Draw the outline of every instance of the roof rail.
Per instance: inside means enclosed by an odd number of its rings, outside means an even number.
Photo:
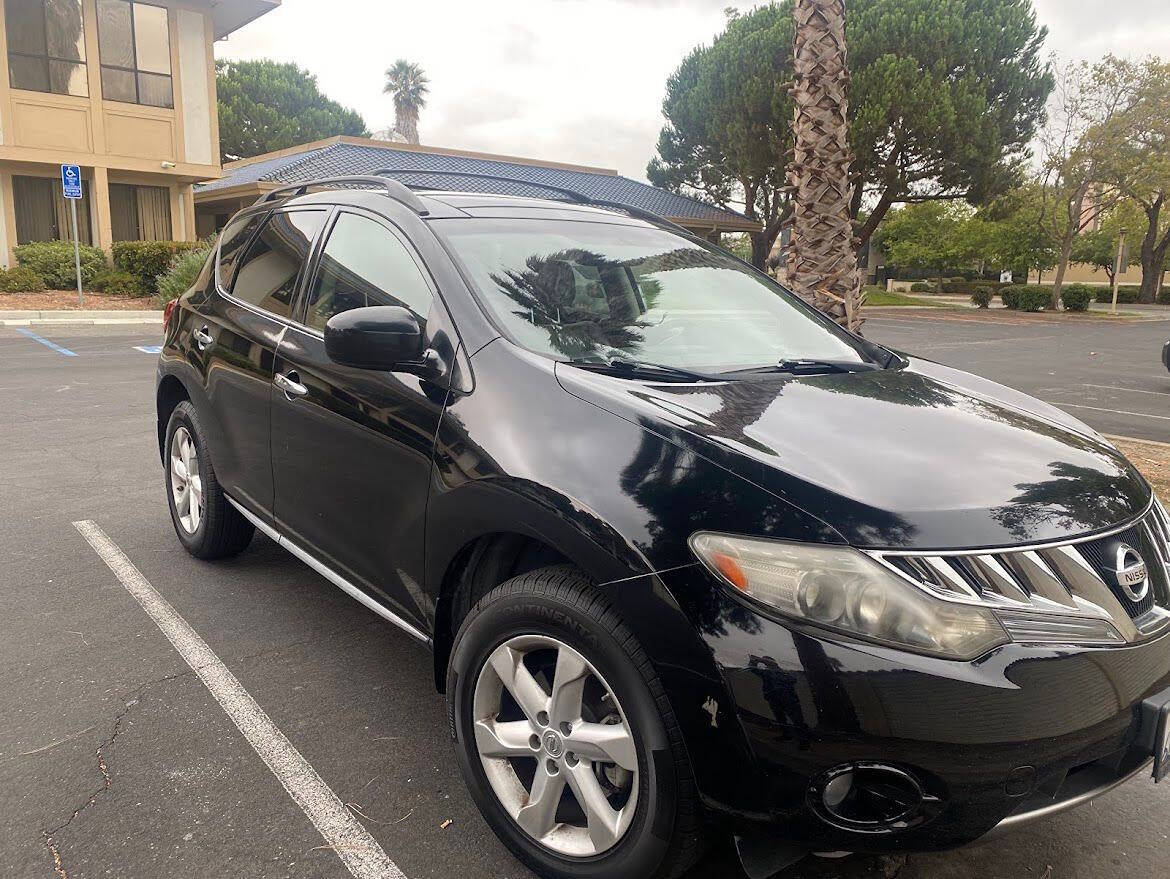
[[[566,197],[574,203],[598,207],[617,209],[637,218],[664,225],[677,230],[689,233],[680,226],[655,213],[623,203],[597,199],[579,191],[551,184],[519,178],[481,173],[450,170],[383,168],[370,172],[376,176],[386,178],[392,175],[406,175],[426,177],[471,178],[532,187],[549,191]],[[429,185],[405,183],[407,189],[434,190],[440,188]]]
[[[342,188],[346,186],[355,186],[359,184],[384,190],[387,196],[402,203],[419,215],[426,215],[428,211],[424,204],[412,190],[400,182],[377,175],[358,175],[316,179],[273,189],[261,195],[255,204],[263,204],[280,198],[293,197],[304,194],[312,187],[329,187]]]

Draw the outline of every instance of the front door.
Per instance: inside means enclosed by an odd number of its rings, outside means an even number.
[[[413,374],[349,368],[329,360],[322,334],[333,314],[368,305],[396,305],[412,310],[423,327],[435,303],[432,283],[412,247],[393,225],[380,218],[347,209],[338,213],[321,251],[297,326],[290,327],[279,344],[272,409],[272,443],[276,527],[288,539],[408,621],[422,625],[433,612],[419,585],[423,566],[424,526],[433,441],[443,408],[445,392]]]

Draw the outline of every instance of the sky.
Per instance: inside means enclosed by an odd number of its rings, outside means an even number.
[[[314,73],[324,94],[362,113],[371,132],[393,126],[391,97],[382,93],[385,69],[400,57],[421,64],[430,80],[430,95],[419,124],[421,143],[616,169],[634,179],[643,179],[663,122],[660,110],[667,78],[689,50],[710,40],[723,29],[725,7],[749,8],[758,4],[719,0],[437,0],[423,3],[377,0],[283,0],[282,5],[216,45],[216,57],[235,59],[271,58],[294,62]],[[1154,12],[1165,0],[1034,0],[1040,22],[1050,27],[1048,47],[1065,58],[1095,59],[1108,52],[1131,56],[1154,54],[1170,57],[1170,12]]]

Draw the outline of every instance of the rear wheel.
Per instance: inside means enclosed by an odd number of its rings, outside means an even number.
[[[473,608],[461,628],[454,645],[447,690],[461,768],[478,805],[495,831],[514,853],[544,876],[583,877],[670,877],[689,867],[701,850],[691,771],[673,715],[650,661],[630,631],[577,569],[557,565],[517,577],[494,589]]]
[[[254,526],[228,502],[216,478],[204,434],[194,408],[190,402],[184,401],[175,408],[168,423],[164,448],[165,477],[171,518],[179,540],[191,555],[203,559],[223,558],[237,554],[247,547],[254,533]]]

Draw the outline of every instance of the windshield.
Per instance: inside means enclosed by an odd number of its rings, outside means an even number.
[[[766,366],[789,360],[815,360],[867,364],[861,344],[829,322],[817,319],[777,286],[726,253],[655,227],[572,221],[471,218],[433,222],[471,273],[480,295],[506,334],[523,347],[561,359],[599,361],[625,359],[710,372]]]

